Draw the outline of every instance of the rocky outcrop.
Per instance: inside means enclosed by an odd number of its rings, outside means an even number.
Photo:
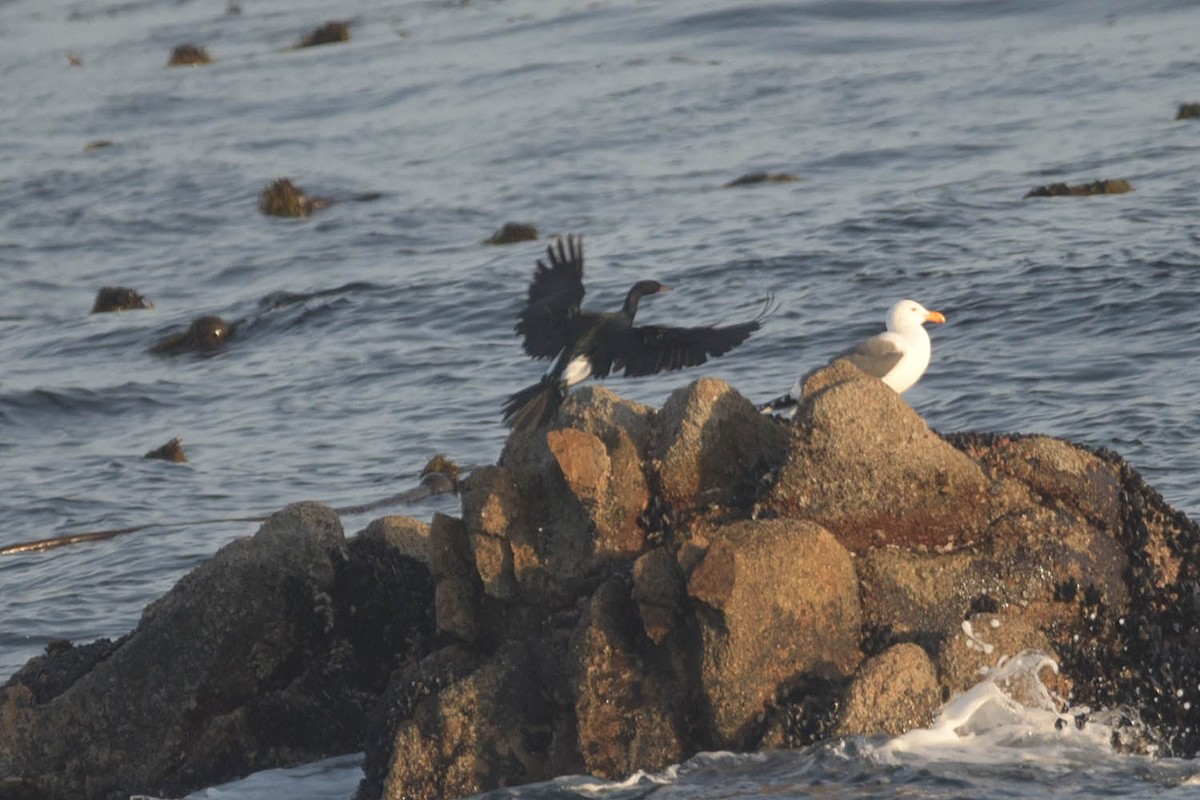
[[[1170,512],[1118,458],[1045,437],[937,434],[892,391],[843,362],[810,375],[793,424],[765,419],[725,384],[703,379],[675,393],[657,414],[596,387],[574,393],[548,431],[513,434],[498,466],[477,471],[467,484],[462,520],[440,520],[444,558],[435,560],[439,620],[491,669],[498,653],[518,641],[536,655],[537,690],[524,697],[547,738],[539,766],[495,777],[491,787],[537,774],[583,771],[610,778],[675,762],[702,749],[801,745],[825,735],[897,733],[929,722],[942,699],[969,686],[1006,659],[1033,648],[1094,675],[1090,683],[1043,676],[1059,696],[1086,702],[1101,694],[1119,703],[1130,696],[1128,636],[1114,636],[1141,594],[1176,593],[1194,561],[1195,526]],[[368,751],[368,776],[359,797],[433,797],[414,775],[387,778],[381,764],[400,762],[410,741],[396,738]],[[1157,628],[1157,646],[1179,658],[1190,636],[1181,626],[1173,635]],[[1142,535],[1130,515],[1141,502],[1160,514]],[[1153,577],[1137,589],[1130,574],[1138,563]],[[1160,658],[1142,673],[1174,669]],[[476,739],[484,753],[500,746]]]
[[[0,785],[0,795],[59,798],[178,794],[266,767],[297,763],[358,748],[366,725],[366,711],[380,692],[387,673],[363,665],[396,664],[432,630],[429,607],[432,588],[423,565],[387,554],[385,546],[357,539],[348,546],[335,513],[319,504],[296,504],[270,517],[254,537],[231,543],[146,609],[136,630],[117,642],[82,648],[59,647],[43,656],[40,669],[18,672],[0,694],[0,773],[9,781]],[[377,610],[356,601],[368,581],[379,580],[390,564],[391,601]],[[353,552],[366,547],[373,551],[364,559]]]
[[[1163,735],[1158,751],[1187,757],[1200,751],[1200,528],[1173,510],[1118,456],[1042,436],[937,433],[884,384],[841,361],[808,376],[794,421],[768,419],[726,384],[705,378],[676,391],[658,412],[595,386],[573,392],[547,429],[513,432],[496,466],[482,467],[461,482],[462,516],[435,515],[430,525],[386,518],[345,544],[327,510],[308,505],[281,511],[253,540],[229,546],[149,609],[141,627],[124,639],[83,649],[64,647],[13,679],[0,703],[0,770],[55,797],[101,789],[179,791],[230,773],[361,745],[367,750],[359,799],[457,797],[570,772],[615,778],[680,762],[700,750],[792,747],[832,735],[893,734],[929,723],[939,703],[1029,649],[1058,658],[1061,675],[1042,675],[1056,697],[1096,708],[1132,708]],[[205,646],[171,643],[167,626],[196,633]],[[254,599],[233,608],[237,592]]]

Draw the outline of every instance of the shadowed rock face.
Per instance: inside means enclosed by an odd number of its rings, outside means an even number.
[[[30,736],[6,743],[4,774],[27,776],[49,796],[102,796],[114,791],[185,791],[214,773],[253,769],[259,760],[296,759],[312,752],[272,712],[284,694],[304,683],[307,656],[320,649],[332,621],[327,592],[333,588],[335,561],[344,557],[340,524],[327,509],[303,505],[290,507],[271,518],[254,538],[227,545],[216,557],[181,580],[174,590],[147,607],[136,631],[89,672],[49,702],[27,710]],[[348,739],[341,711],[312,696],[308,712],[327,715],[330,737]],[[121,704],[100,702],[101,697],[121,697]],[[39,772],[55,762],[63,766],[52,772]]]
[[[800,746],[825,736],[900,732],[927,723],[942,700],[977,680],[981,672],[1031,647],[1059,658],[1064,672],[1050,686],[1079,705],[1132,708],[1165,734],[1159,751],[1189,757],[1200,749],[1200,528],[1168,506],[1118,457],[1042,436],[936,433],[888,387],[843,361],[809,375],[795,422],[766,419],[726,384],[706,378],[677,390],[658,412],[595,386],[571,393],[548,430],[512,433],[497,465],[478,469],[462,482],[462,518],[437,514],[430,525],[389,518],[345,544],[329,509],[308,504],[284,509],[251,540],[228,546],[148,609],[139,628],[119,642],[57,649],[18,674],[0,697],[0,775],[17,776],[1,786],[56,799],[117,791],[183,791],[249,771],[364,746],[367,754],[358,798],[447,798],[574,772],[618,779],[638,769],[659,770],[703,750]]]
[[[293,764],[357,748],[366,726],[366,709],[383,689],[383,679],[355,657],[366,646],[340,632],[356,630],[337,600],[352,597],[360,560],[347,548],[337,516],[326,506],[307,503],[290,506],[272,516],[253,537],[230,543],[145,610],[137,629],[116,643],[80,648],[59,648],[42,658],[42,669],[18,673],[0,695],[0,775],[12,780],[0,788],[46,798],[98,797],[135,794],[176,795],[267,767]],[[386,635],[380,619],[370,626],[375,649],[390,639],[410,643],[421,638],[421,615],[428,617],[432,594],[426,571],[425,588],[401,599],[419,615],[404,626],[405,612],[389,607],[387,621],[394,632]],[[68,684],[50,677],[68,667],[77,674],[81,660],[85,669]],[[421,573],[415,564],[399,586],[415,587]],[[371,565],[398,563],[376,548]],[[397,663],[401,655],[393,651],[374,663]],[[370,615],[371,609],[359,603],[356,615]]]
[[[671,764],[686,758],[689,752],[687,732],[693,717],[685,695],[678,692],[683,664],[667,662],[642,638],[637,609],[623,580],[613,577],[601,585],[589,600],[571,637],[567,657],[569,684],[567,695],[574,705],[565,713],[560,712],[560,726],[569,732],[560,738],[568,742],[575,738],[584,773],[612,778],[627,775],[646,764]]]

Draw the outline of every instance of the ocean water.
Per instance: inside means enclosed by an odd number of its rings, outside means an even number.
[[[796,376],[881,327],[885,309],[905,296],[945,313],[928,375],[904,397],[939,431],[1038,431],[1120,451],[1180,510],[1200,514],[1200,192],[1200,122],[1174,120],[1177,104],[1200,100],[1200,6],[1192,2],[862,0],[780,3],[509,0],[450,2],[242,0],[236,15],[220,0],[0,0],[0,279],[0,543],[136,525],[195,522],[47,552],[0,558],[0,673],[9,674],[52,640],[119,636],[135,625],[142,607],[226,542],[254,531],[254,523],[200,521],[263,515],[303,498],[352,507],[411,487],[427,458],[440,451],[469,468],[495,461],[504,441],[499,404],[544,369],[524,357],[510,327],[547,234],[577,232],[586,236],[588,306],[616,308],[631,282],[653,276],[676,290],[642,304],[645,322],[693,324],[748,319],[772,293],[781,308],[762,331],[732,354],[689,372],[609,382],[622,395],[656,406],[686,381],[713,374],[760,402],[787,390]],[[678,768],[676,782],[716,786],[727,771],[759,794],[836,794],[827,777],[802,790],[814,764],[849,763],[844,780],[878,796],[1005,796],[1015,788],[1144,793],[1188,782],[1188,766],[1087,752],[1115,784],[1090,784],[1066,754],[1022,785],[1022,760],[962,777],[922,758],[852,778],[876,758],[876,744],[848,742],[766,757],[711,756]],[[206,313],[237,322],[234,338],[216,355],[155,356],[149,346]],[[267,219],[255,209],[258,191],[280,175],[338,203],[306,220]],[[358,767],[341,761],[255,778],[291,795],[317,797]],[[1034,185],[1126,178],[1136,191],[1115,197],[1023,198]],[[128,285],[149,297],[154,309],[89,316],[94,293],[103,285]],[[328,18],[350,21],[352,42],[301,51],[290,46]],[[505,247],[481,243],[507,220],[536,224],[544,239]],[[201,43],[216,61],[206,67],[165,68],[172,47]],[[754,171],[789,172],[799,181],[723,189],[729,180]],[[142,453],[181,436],[188,464],[143,460]],[[455,498],[441,496],[395,512],[458,512]],[[349,533],[378,513],[343,516]]]

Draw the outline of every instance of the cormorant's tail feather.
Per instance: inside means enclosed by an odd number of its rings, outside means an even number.
[[[503,406],[503,419],[508,426],[516,430],[522,430],[539,427],[552,420],[565,396],[557,381],[544,380],[519,391],[509,397]]]

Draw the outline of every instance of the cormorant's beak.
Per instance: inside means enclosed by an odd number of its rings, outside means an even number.
[[[940,324],[945,322],[945,317],[941,312],[935,311],[928,311],[925,321]]]
[[[660,285],[660,286],[656,293],[663,293],[672,291],[672,287],[665,285]]]

